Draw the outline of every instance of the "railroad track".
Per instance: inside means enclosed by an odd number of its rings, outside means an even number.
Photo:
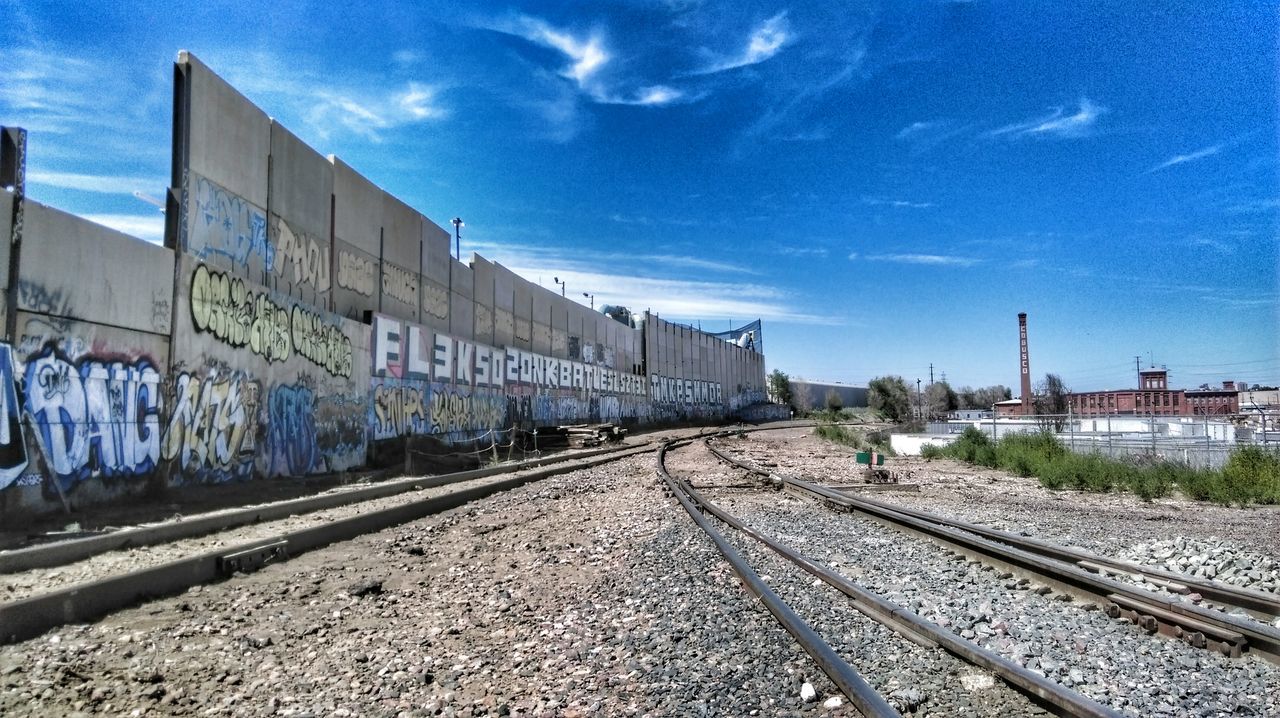
[[[1183,600],[1174,593],[1162,595],[1107,576],[1111,574],[1141,575],[1146,583],[1182,593],[1195,591],[1226,606],[1235,607],[1268,621],[1280,616],[1280,601],[1275,596],[1131,564],[1003,531],[867,499],[755,465],[732,456],[708,443],[708,448],[722,461],[764,478],[776,488],[818,502],[836,511],[857,511],[889,527],[928,538],[964,556],[1037,580],[1058,591],[1101,604],[1111,617],[1128,619],[1142,630],[1180,639],[1197,648],[1207,648],[1235,658],[1252,651],[1275,663],[1280,663],[1280,629],[1248,617],[1210,609]]]
[[[719,531],[707,515],[764,546],[780,557],[809,573],[846,596],[854,609],[924,651],[943,650],[960,661],[993,674],[1034,703],[1059,715],[1080,716],[1116,716],[1121,714],[978,645],[860,586],[811,558],[803,555],[774,538],[745,524],[710,501],[685,479],[672,476],[666,467],[666,455],[669,448],[686,443],[664,445],[658,452],[658,474],[698,526],[704,530],[746,586],[793,636],[858,710],[867,716],[895,716],[900,714],[861,674],[790,607],[753,568],[731,539]],[[1007,706],[997,710],[1002,715],[1010,712]]]
[[[591,467],[655,450],[655,441],[431,477],[416,477],[377,484],[359,489],[292,500],[0,553],[0,644],[29,639],[59,625],[92,620],[140,602],[169,595],[290,558],[321,547],[445,511],[486,496],[555,475]]]

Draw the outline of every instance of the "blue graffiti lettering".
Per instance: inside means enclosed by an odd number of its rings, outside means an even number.
[[[320,456],[315,421],[315,401],[313,391],[305,386],[276,385],[272,390],[269,400],[269,427],[268,432],[269,476],[298,476],[308,474],[315,468]]]

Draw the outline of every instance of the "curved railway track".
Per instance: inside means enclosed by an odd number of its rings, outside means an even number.
[[[1280,663],[1280,629],[1263,622],[1280,617],[1280,597],[1129,563],[975,524],[951,519],[866,498],[770,470],[736,458],[708,444],[708,448],[723,461],[752,474],[764,477],[778,489],[816,501],[836,511],[855,511],[895,529],[926,537],[969,558],[1032,578],[1075,597],[1100,603],[1111,617],[1128,619],[1145,631],[1178,638],[1195,647],[1211,649],[1235,658],[1252,651],[1271,661]],[[1223,605],[1263,619],[1206,608],[1182,599],[1180,595],[1193,590]],[[1108,573],[1142,577],[1144,584],[1171,591],[1163,594],[1108,577]]]
[[[870,716],[898,715],[895,709],[830,645],[823,640],[752,568],[730,539],[720,532],[704,514],[709,514],[727,526],[765,546],[770,550],[845,595],[854,609],[914,644],[921,650],[941,649],[963,662],[996,675],[1007,685],[1022,693],[1028,699],[1059,715],[1082,716],[1115,716],[1119,713],[973,643],[864,588],[737,519],[709,500],[686,480],[672,476],[664,464],[670,443],[659,449],[657,472],[679,502],[716,545],[746,586],[796,639],[802,647],[863,714]],[[1008,711],[1007,705],[998,711],[1003,715]]]

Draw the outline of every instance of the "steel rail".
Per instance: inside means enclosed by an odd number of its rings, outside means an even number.
[[[62,565],[111,551],[158,544],[207,534],[228,529],[392,496],[408,492],[515,472],[651,445],[653,440],[619,447],[608,447],[571,454],[563,454],[515,463],[432,476],[411,477],[376,483],[362,488],[328,493],[197,516],[172,522],[147,525],[81,538],[0,552],[0,574]]]
[[[1267,620],[1272,620],[1280,616],[1280,596],[1256,590],[1248,589],[1105,556],[1072,547],[1061,546],[1042,540],[969,522],[944,517],[925,511],[903,507],[865,497],[856,497],[861,501],[943,525],[947,525],[1031,552],[1098,572],[1137,574],[1150,579],[1151,583],[1169,588],[1179,593],[1195,592],[1213,601],[1247,610]]]
[[[675,497],[697,525],[706,533],[746,587],[794,638],[862,714],[870,718],[902,718],[900,714],[847,662],[842,658],[766,584],[744,559],[698,510],[690,498],[692,491],[685,482],[674,479],[665,469],[665,452],[675,442],[668,442],[659,447],[657,472]]]
[[[72,586],[0,605],[0,644],[16,642],[37,636],[52,628],[69,623],[92,620],[142,601],[175,594],[193,586],[225,578],[237,572],[247,572],[267,563],[283,561],[302,553],[454,508],[484,497],[552,476],[599,465],[653,451],[654,447],[646,445],[621,452],[556,465],[496,482],[341,519],[172,561],[161,565]]]
[[[732,527],[764,544],[776,553],[848,596],[854,608],[912,640],[928,647],[940,647],[966,662],[993,672],[1013,688],[1060,716],[1079,716],[1091,718],[1118,718],[1121,714],[1022,666],[953,633],[907,609],[888,600],[814,561],[770,536],[749,526],[691,489],[688,494],[695,505]]]
[[[1255,650],[1271,661],[1280,663],[1280,629],[1246,618],[1242,618],[1159,596],[1148,591],[1092,573],[1079,567],[975,535],[964,530],[907,514],[882,504],[855,497],[805,481],[765,471],[710,447],[718,457],[749,472],[766,476],[786,490],[810,496],[836,508],[860,511],[892,527],[913,532],[944,544],[958,551],[1013,570],[1036,575],[1039,579],[1063,589],[1102,602],[1113,617],[1126,617],[1148,630],[1183,639],[1199,647],[1210,646],[1228,655],[1237,656],[1245,650]]]

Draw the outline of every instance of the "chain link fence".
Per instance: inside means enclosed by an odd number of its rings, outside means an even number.
[[[939,422],[929,423],[929,434],[957,434],[969,427],[975,427],[994,438],[1016,433],[1052,432],[1066,448],[1078,453],[1095,453],[1112,458],[1151,461],[1171,461],[1197,468],[1221,469],[1233,452],[1243,446],[1256,445],[1280,456],[1280,431],[1269,425],[1267,434],[1263,433],[1260,425],[1209,420],[1199,417],[1105,417],[1081,418],[1077,416],[1057,415],[1022,419],[1000,419],[993,424],[992,420]]]

